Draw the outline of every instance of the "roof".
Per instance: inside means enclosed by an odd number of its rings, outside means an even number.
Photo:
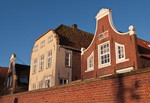
[[[150,42],[143,40],[138,38],[137,41],[138,45],[138,49],[140,56],[147,57],[145,58],[150,58]]]
[[[75,23],[72,27],[66,26],[61,24],[61,25],[58,26],[54,31],[55,31],[59,38],[59,45],[68,46],[66,47],[73,48],[79,50],[83,47],[86,48],[89,46],[94,36],[93,34],[77,29],[77,25]]]
[[[6,67],[0,67],[0,87],[3,85],[5,80],[7,76],[8,70],[10,68]]]

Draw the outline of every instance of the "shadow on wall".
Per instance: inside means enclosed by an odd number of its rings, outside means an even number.
[[[14,103],[18,103],[18,98],[15,98],[14,101]]]
[[[123,76],[120,75],[117,80],[116,82],[118,86],[118,89],[114,89],[117,90],[116,93],[116,98],[115,98],[117,102],[115,103],[126,103],[126,100],[135,101],[139,101],[140,99],[140,95],[137,93],[136,93],[139,87],[140,87],[140,83],[139,80],[135,79],[131,82],[125,84],[129,84],[130,86],[130,83],[134,83],[129,87],[125,86],[124,84],[124,80]]]

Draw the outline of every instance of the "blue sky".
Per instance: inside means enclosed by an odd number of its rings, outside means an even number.
[[[148,41],[150,41],[150,32],[149,34],[150,26],[150,0],[0,0],[0,56],[0,66],[5,67],[9,67],[9,60],[12,53],[15,53],[19,59],[29,66],[30,62],[30,56],[34,42],[35,40],[45,32],[50,29],[54,29],[61,24],[69,26],[73,24],[77,24],[79,29],[92,33],[94,33],[96,24],[95,23],[95,17],[99,10],[103,8],[107,8],[112,9],[113,21],[115,26],[118,30],[123,32],[127,32],[130,25],[134,25],[136,28],[136,32],[138,37]],[[18,60],[17,61],[19,63],[23,63]]]

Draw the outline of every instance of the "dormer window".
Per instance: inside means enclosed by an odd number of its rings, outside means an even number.
[[[111,61],[110,54],[110,41],[108,41],[103,43],[99,45],[98,46],[98,67],[101,68],[105,67],[110,65]]]
[[[84,72],[86,72],[94,70],[94,53],[92,51],[91,55],[87,58],[87,71]]]

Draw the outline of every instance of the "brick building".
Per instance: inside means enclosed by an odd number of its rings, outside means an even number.
[[[16,56],[17,55],[13,54],[10,59],[10,64],[9,68],[5,74],[6,77],[4,81],[4,87],[2,89],[1,94],[4,95],[12,94],[22,92],[28,91],[29,78],[30,66],[21,64],[17,64],[16,61]]]
[[[81,73],[82,79],[85,79],[94,78],[106,76],[118,73],[121,73],[133,71],[138,69],[142,69],[148,67],[150,67],[150,42],[145,41],[136,37],[136,34],[134,26],[130,26],[129,28],[129,32],[123,33],[116,30],[114,26],[112,21],[111,10],[107,9],[101,9],[97,15],[96,18],[96,28],[95,35],[90,45],[87,49],[82,48],[81,65],[82,70]]]
[[[2,91],[5,86],[4,83],[7,76],[8,70],[10,68],[6,67],[0,67],[0,95],[2,95]]]

